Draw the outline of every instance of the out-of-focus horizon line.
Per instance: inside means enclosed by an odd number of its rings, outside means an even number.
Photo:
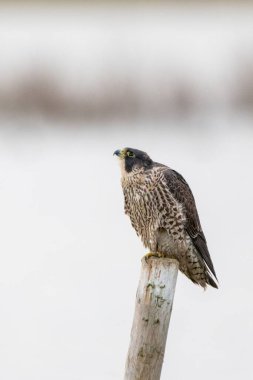
[[[20,114],[43,114],[57,118],[79,119],[84,120],[97,119],[153,117],[157,118],[182,117],[203,113],[207,115],[222,112],[233,114],[238,113],[253,114],[253,56],[251,47],[253,43],[252,5],[246,8],[241,7],[241,2],[228,1],[199,3],[194,1],[189,3],[197,5],[194,9],[188,7],[183,12],[181,7],[185,2],[147,2],[152,8],[147,7],[144,13],[137,6],[145,3],[111,2],[114,7],[101,6],[95,6],[101,2],[58,2],[65,6],[55,6],[56,12],[52,12],[47,3],[39,1],[31,4],[40,4],[39,11],[31,6],[21,7],[25,2],[15,2],[18,7],[12,12],[11,3],[1,2],[6,5],[0,15],[1,50],[0,89],[0,116]],[[129,11],[123,12],[118,8],[123,4]],[[219,7],[219,4],[236,4],[230,7]],[[77,3],[83,7],[80,12]],[[57,5],[57,1],[49,4]]]
[[[123,75],[124,79],[117,76],[113,78],[113,72],[108,75],[111,79],[103,83],[102,90],[98,87],[78,89],[70,94],[66,93],[55,75],[47,71],[31,72],[10,88],[0,90],[0,115],[5,116],[19,114],[43,114],[56,118],[64,118],[77,120],[104,119],[111,119],[119,117],[130,119],[151,117],[166,118],[170,117],[183,118],[200,114],[213,114],[223,112],[230,114],[239,113],[245,113],[253,117],[253,74],[250,66],[241,68],[238,79],[227,98],[223,99],[219,97],[215,98],[215,89],[205,93],[205,86],[197,90],[196,83],[182,80],[175,81],[170,85],[166,86],[160,79],[148,95],[136,85],[136,79],[134,75]]]

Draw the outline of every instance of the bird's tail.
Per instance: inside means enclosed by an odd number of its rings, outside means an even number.
[[[211,286],[217,289],[218,289],[218,285],[217,283],[209,273],[207,271],[206,276],[206,283]]]
[[[217,282],[216,282],[203,261],[194,257],[194,261],[190,260],[186,263],[180,265],[179,268],[193,283],[199,285],[205,289],[206,289],[207,285],[208,285],[214,288],[218,288]]]

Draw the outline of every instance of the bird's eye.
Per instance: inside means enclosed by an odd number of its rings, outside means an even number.
[[[127,156],[130,157],[135,157],[135,154],[133,152],[129,151],[127,151]]]

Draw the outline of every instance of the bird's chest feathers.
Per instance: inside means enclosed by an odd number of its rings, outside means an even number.
[[[157,243],[157,231],[162,229],[168,232],[172,236],[172,240],[182,229],[183,218],[182,208],[174,198],[165,183],[158,177],[150,179],[147,175],[144,181],[130,181],[122,183],[125,201],[125,212],[130,218],[131,222],[137,233],[142,239],[145,246],[151,247]]]
[[[150,190],[145,183],[132,183],[124,188],[125,204],[125,212],[130,218],[132,225],[138,234],[142,239],[145,245],[148,246],[150,241],[154,238],[156,229],[158,228],[157,221],[157,214],[156,209],[152,200],[153,198]]]
[[[156,187],[158,182],[156,178],[151,179],[149,175],[142,174],[137,176],[130,176],[123,178],[122,185],[125,198],[126,213],[131,217],[132,214],[136,212],[142,212],[145,217],[149,216],[154,208],[154,191]]]
[[[141,212],[145,214],[146,214],[148,206],[148,202],[149,196],[146,189],[145,189],[143,185],[139,184],[137,185],[132,185],[128,186],[124,189],[125,201],[127,208],[126,212],[130,217],[137,212]]]
[[[142,177],[136,178],[132,177],[127,180],[123,181],[122,184],[125,200],[125,211],[130,217],[137,212],[142,212],[146,214],[148,204],[149,196],[149,192],[147,188],[145,179]]]
[[[125,177],[122,183],[123,190],[125,199],[125,212],[129,215],[132,223],[137,231],[145,227],[146,228],[150,227],[150,224],[156,219],[157,215],[154,195],[156,190],[157,185],[160,178],[144,173],[140,173],[140,175],[136,175]]]

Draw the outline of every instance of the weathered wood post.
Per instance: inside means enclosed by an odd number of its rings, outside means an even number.
[[[165,258],[150,258],[146,261],[144,257],[142,260],[142,267],[140,279],[136,297],[135,311],[131,334],[131,339],[126,364],[125,375],[124,380],[159,380],[160,378],[164,355],[168,330],[172,308],[178,270],[178,261],[173,259]]]

